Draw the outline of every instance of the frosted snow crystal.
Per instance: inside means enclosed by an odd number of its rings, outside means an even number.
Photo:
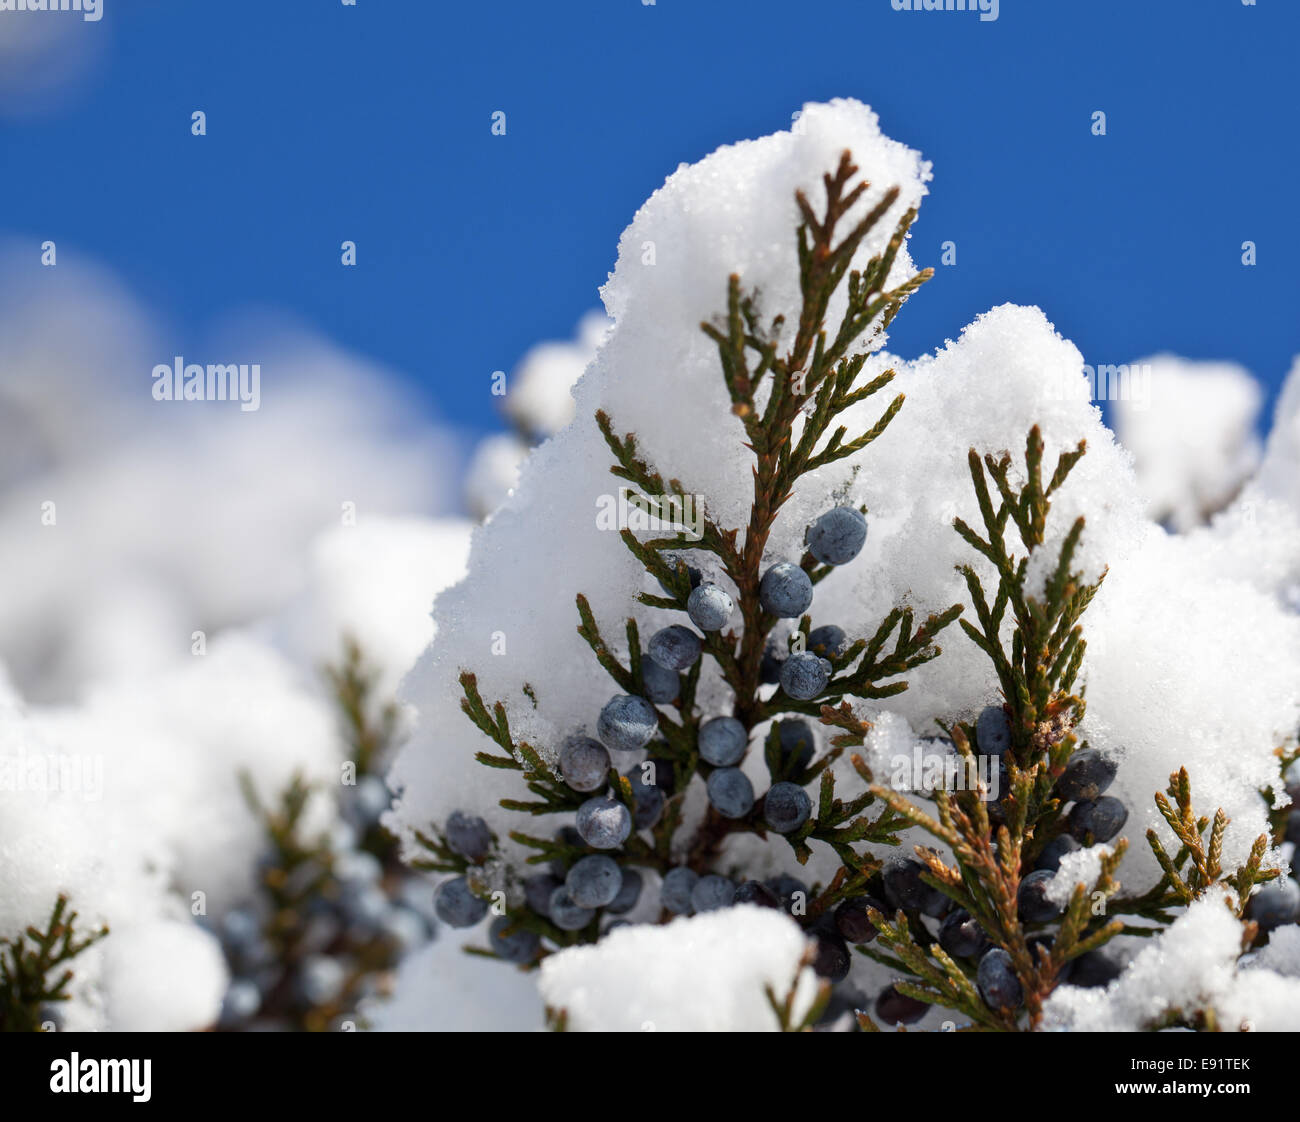
[[[740,905],[657,926],[647,925],[617,928],[596,945],[571,947],[543,960],[538,986],[548,1008],[566,1011],[571,1031],[775,1031],[780,1026],[765,993],[769,987],[780,1001],[799,980],[795,1017],[807,1010],[815,991],[810,969],[800,965],[808,944],[799,926],[780,912],[751,905]]]
[[[1089,890],[1094,887],[1101,873],[1101,859],[1114,852],[1110,845],[1097,845],[1066,854],[1061,859],[1060,868],[1047,886],[1045,894],[1049,900],[1063,908],[1069,903],[1077,885],[1082,884]]]

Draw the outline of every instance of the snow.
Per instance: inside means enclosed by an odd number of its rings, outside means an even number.
[[[1227,504],[1258,465],[1261,449],[1254,427],[1263,403],[1263,390],[1247,370],[1233,363],[1191,362],[1166,353],[1129,364],[1133,386],[1142,390],[1118,398],[1112,404],[1115,432],[1121,444],[1133,453],[1135,471],[1149,517],[1181,531],[1200,523]]]
[[[311,545],[304,588],[281,610],[272,625],[276,642],[298,665],[307,668],[338,664],[345,637],[356,641],[368,660],[381,670],[375,691],[384,699],[394,695],[400,678],[434,636],[430,607],[436,595],[463,577],[472,526],[466,520],[372,517],[324,531]]]
[[[59,1007],[66,1027],[74,1030],[201,1029],[215,1022],[224,983],[224,967],[212,939],[195,926],[167,883],[174,865],[150,828],[110,793],[122,774],[100,758],[109,789],[84,782],[94,771],[98,739],[74,744],[30,714],[9,693],[0,704],[0,762],[6,780],[0,784],[0,937],[12,938],[32,923],[44,930],[58,895],[64,893],[78,916],[76,931],[82,939],[107,922],[111,936],[75,958],[70,1001]],[[58,781],[35,787],[30,781],[44,761],[52,761]],[[131,778],[139,785],[159,778],[137,775]]]
[[[218,916],[250,895],[263,841],[237,781],[245,773],[264,802],[273,802],[296,774],[319,789],[309,813],[320,830],[332,820],[327,795],[339,782],[343,753],[339,716],[321,678],[321,664],[340,660],[345,634],[359,641],[368,663],[378,669],[377,697],[390,698],[409,661],[433,633],[427,605],[461,571],[470,528],[462,522],[377,518],[327,532],[316,541],[307,563],[310,578],[297,598],[259,630],[230,631],[214,637],[203,652],[151,677],[102,684],[89,690],[82,706],[38,710],[35,721],[70,748],[98,755],[105,761],[105,797],[140,836],[141,844],[155,846],[175,863],[172,875],[182,895],[203,891],[211,915]]]
[[[1077,886],[1082,883],[1088,890],[1094,888],[1101,873],[1101,860],[1113,854],[1113,847],[1103,844],[1089,847],[1064,855],[1061,860],[1059,870],[1047,886],[1045,894],[1048,899],[1063,908],[1067,906]]]
[[[579,322],[574,341],[550,341],[536,344],[526,353],[508,382],[505,410],[521,431],[539,438],[551,437],[568,424],[574,416],[572,388],[587,368],[611,323],[602,312],[593,310]]]
[[[228,981],[228,973],[220,945],[215,936],[186,919],[157,921],[116,930],[103,944],[104,965],[102,983],[106,992],[106,1013],[112,1031],[195,1031],[210,1027],[215,1022]]]
[[[1269,933],[1269,941],[1265,946],[1247,956],[1243,956],[1241,963],[1242,967],[1261,968],[1291,978],[1300,978],[1300,926],[1292,924],[1276,928]]]
[[[312,682],[279,653],[252,635],[234,633],[214,639],[206,654],[164,674],[132,684],[117,684],[93,690],[82,708],[49,711],[38,718],[71,746],[103,754],[106,774],[106,801],[127,819],[143,840],[171,857],[180,893],[205,892],[210,914],[219,915],[251,894],[263,839],[238,785],[238,774],[246,771],[262,799],[273,802],[296,773],[325,791],[338,783],[342,751],[336,712]]]
[[[530,446],[516,434],[500,433],[486,437],[477,445],[467,470],[464,488],[465,506],[476,519],[484,520],[503,504],[517,485],[522,464],[531,451]]]
[[[541,1030],[544,1026],[544,1006],[538,994],[535,976],[496,960],[466,953],[465,946],[486,947],[486,932],[481,928],[462,932],[441,926],[435,941],[407,956],[399,965],[391,999],[365,1002],[360,1012],[374,1030],[400,1032],[474,1031],[479,1032]]]
[[[1257,965],[1242,969],[1236,961],[1241,950],[1242,926],[1215,889],[1189,907],[1166,932],[1154,938],[1133,960],[1123,974],[1102,990],[1060,986],[1044,1005],[1044,1025],[1051,1029],[1096,1032],[1138,1032],[1178,1010],[1190,1015],[1201,1008],[1214,1010],[1223,1030],[1294,1031],[1300,1028],[1300,981]]]
[[[752,1032],[777,1030],[780,1025],[767,997],[768,988],[781,1001],[798,981],[795,1019],[808,1009],[815,992],[810,968],[800,966],[808,944],[798,924],[781,913],[751,905],[741,905],[656,926],[642,925],[618,928],[595,945],[571,947],[543,960],[538,987],[548,1008],[566,1011],[569,1030],[603,1032],[666,1031]]]
[[[449,500],[450,437],[424,420],[389,373],[306,332],[269,321],[235,321],[215,331],[202,356],[261,362],[262,408],[248,413],[221,403],[159,403],[150,397],[148,370],[176,347],[110,273],[70,262],[38,275],[4,257],[0,262],[0,361],[6,372],[0,395],[0,558],[9,577],[0,596],[0,653],[9,658],[17,691],[6,688],[0,719],[0,768],[8,777],[49,775],[74,766],[83,786],[73,790],[0,787],[0,935],[45,922],[59,892],[68,893],[86,931],[107,921],[113,934],[75,960],[74,1000],[63,1011],[69,1028],[197,1029],[213,1023],[225,983],[219,950],[190,914],[192,904],[214,919],[252,895],[263,835],[237,784],[245,771],[264,800],[273,801],[296,773],[320,788],[308,810],[308,831],[327,829],[343,754],[338,715],[321,676],[322,664],[340,659],[345,634],[360,640],[387,696],[433,633],[430,602],[463,571],[470,524],[421,516]],[[45,502],[55,503],[55,522],[42,525]]]
[[[814,186],[848,146],[874,187],[854,210],[862,214],[892,185],[901,187],[901,199],[859,252],[862,261],[881,249],[903,208],[920,200],[930,171],[915,153],[881,136],[875,116],[858,103],[839,102],[805,112],[797,131],[721,149],[697,166],[680,168],[642,208],[621,240],[619,264],[602,294],[615,324],[575,392],[579,405],[574,422],[532,453],[512,496],[475,538],[468,578],[440,600],[436,613],[440,637],[420,661],[405,685],[405,695],[420,711],[418,727],[395,765],[392,782],[403,790],[400,817],[405,826],[422,828],[465,803],[505,825],[495,800],[515,790],[513,777],[480,767],[473,758],[481,737],[459,711],[459,669],[472,664],[485,699],[504,701],[515,729],[549,751],[578,726],[592,726],[604,697],[592,695],[592,652],[575,633],[574,594],[585,593],[602,628],[615,642],[645,575],[615,534],[597,525],[598,502],[617,493],[606,446],[592,419],[598,406],[610,412],[619,430],[635,430],[646,453],[708,499],[710,516],[733,525],[748,511],[748,457],[700,320],[724,307],[727,275],[739,270],[748,285],[760,287],[772,311],[790,305],[796,291],[794,189]],[[778,530],[777,550],[794,551],[804,528],[788,518]],[[664,400],[686,401],[699,424],[683,424],[680,412],[661,408]],[[894,283],[912,272],[905,251],[895,264]],[[703,703],[721,703],[716,683],[704,682]],[[656,241],[655,265],[643,265],[645,241]],[[537,697],[536,710],[521,688],[527,682]]]
[[[204,344],[185,347],[164,335],[143,307],[109,274],[70,262],[34,275],[28,265],[0,255],[0,436],[0,562],[8,578],[0,595],[0,653],[27,699],[73,700],[92,682],[154,673],[187,656],[192,633],[242,625],[277,610],[302,586],[307,545],[323,529],[386,514],[426,514],[450,505],[451,439],[427,421],[390,373],[303,330],[258,319],[231,321]],[[251,413],[230,402],[157,402],[150,395],[152,365],[188,348],[190,360],[258,362],[262,368],[260,409]],[[53,503],[54,525],[43,521],[46,503]]]
[[[1090,647],[1085,661],[1088,710],[1080,731],[1090,744],[1121,761],[1111,794],[1123,798],[1131,814],[1123,833],[1134,841],[1119,874],[1127,889],[1140,892],[1159,878],[1159,869],[1142,836],[1153,827],[1167,847],[1175,842],[1152,800],[1181,766],[1188,767],[1197,814],[1212,815],[1221,807],[1232,821],[1223,845],[1226,868],[1243,861],[1257,835],[1267,832],[1266,805],[1257,792],[1276,783],[1279,769],[1272,750],[1293,736],[1300,719],[1300,619],[1248,584],[1219,575],[1203,547],[1208,538],[1174,539],[1153,528],[1146,536],[1143,550],[1125,566],[1115,566],[1084,620]]]

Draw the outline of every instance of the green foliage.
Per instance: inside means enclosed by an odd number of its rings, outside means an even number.
[[[1030,557],[1042,546],[1052,495],[1062,486],[1086,449],[1086,442],[1060,456],[1050,481],[1044,486],[1042,475],[1043,439],[1036,425],[1027,438],[1025,454],[1026,484],[1017,492],[1010,480],[1010,455],[980,457],[974,448],[969,451],[970,472],[984,525],[984,538],[958,517],[953,526],[968,544],[992,564],[998,577],[997,592],[991,604],[973,566],[961,566],[979,625],[964,619],[960,623],[968,636],[987,655],[997,673],[1011,720],[1013,747],[1017,761],[1024,765],[1047,742],[1058,740],[1083,717],[1083,701],[1071,693],[1086,647],[1079,621],[1102,582],[1088,584],[1071,568],[1084,528],[1084,518],[1077,518],[1066,536],[1041,601],[1025,590]],[[1007,545],[1008,522],[1015,527],[1026,553],[1018,557]],[[1000,636],[1009,607],[1013,625],[1011,651],[1004,650]],[[988,485],[988,476],[994,481],[998,500],[996,509]]]
[[[1083,716],[1084,702],[1071,692],[1085,647],[1080,620],[1101,582],[1087,584],[1071,566],[1085,526],[1079,518],[1068,531],[1040,598],[1026,589],[1030,557],[1044,545],[1050,501],[1086,450],[1084,444],[1060,457],[1049,483],[1042,478],[1043,440],[1036,426],[1026,441],[1024,484],[1018,491],[1011,483],[1011,458],[969,454],[970,473],[984,524],[984,537],[958,518],[954,530],[993,566],[999,582],[991,602],[974,567],[961,565],[979,627],[962,618],[964,632],[990,659],[1002,684],[1013,741],[1005,759],[1012,789],[994,804],[984,789],[935,792],[936,818],[899,793],[875,783],[871,789],[898,813],[950,847],[956,866],[947,865],[935,851],[916,847],[929,872],[923,878],[969,912],[994,944],[1008,952],[1025,996],[1025,1015],[1030,1028],[1040,1023],[1042,1003],[1070,959],[1097,948],[1124,929],[1120,921],[1106,919],[1104,902],[1120,888],[1113,877],[1127,845],[1122,840],[1102,863],[1102,874],[1092,894],[1079,884],[1054,931],[1051,949],[1029,946],[1030,932],[1017,916],[1019,885],[1043,847],[1060,832],[1060,801],[1052,791],[1077,743],[1073,730]],[[1013,1030],[1021,1024],[1015,1010],[990,1010],[975,988],[973,967],[953,960],[917,924],[901,913],[891,922],[882,917],[880,941],[892,954],[868,948],[864,952],[903,971],[909,977],[898,985],[905,995],[953,1009],[984,1029]],[[976,729],[966,722],[951,729],[954,743],[965,762],[975,764]],[[1017,557],[1005,541],[1009,525],[1015,528],[1026,553]],[[1010,609],[1010,650],[1002,637]],[[993,478],[997,502],[987,483]]]
[[[274,956],[266,971],[275,979],[264,993],[258,1021],[294,1031],[327,1031],[341,1018],[352,1017],[360,997],[386,987],[389,973],[396,965],[399,949],[381,934],[329,922],[340,906],[345,889],[335,872],[336,854],[327,837],[307,833],[307,809],[315,791],[297,774],[269,805],[262,800],[247,773],[239,779],[245,800],[262,829],[265,853],[259,865],[258,895],[253,905],[262,922],[262,933]],[[391,700],[376,697],[377,674],[369,667],[358,643],[347,638],[340,662],[324,672],[334,692],[357,783],[369,776],[380,776],[394,745],[398,714]],[[344,965],[346,981],[338,997],[324,1004],[305,1004],[295,986],[298,968],[309,955],[329,955]],[[380,860],[383,870],[381,886],[390,897],[395,896],[407,872],[399,859],[396,839],[377,823],[372,823],[360,834],[358,848]]]
[[[68,898],[60,893],[55,902],[48,922],[43,930],[33,925],[13,939],[0,938],[0,1032],[39,1032],[50,1019],[49,1007],[68,1000],[68,988],[74,976],[70,963],[83,951],[109,934],[106,926],[79,937],[76,932],[77,912],[68,909]]]
[[[326,667],[324,671],[326,680],[332,691],[342,719],[346,741],[350,749],[349,757],[355,761],[359,774],[377,774],[382,770],[392,746],[397,724],[397,705],[390,699],[379,699],[374,695],[378,672],[367,666],[361,647],[353,636],[345,636],[343,643],[343,656],[339,664]]]
[[[1117,900],[1117,910],[1165,923],[1172,921],[1171,909],[1187,905],[1201,898],[1212,886],[1223,885],[1232,890],[1232,906],[1239,917],[1243,915],[1253,888],[1277,877],[1279,870],[1262,868],[1269,840],[1266,835],[1257,836],[1245,864],[1228,874],[1221,864],[1223,840],[1230,821],[1221,808],[1217,810],[1212,820],[1193,812],[1190,779],[1185,768],[1172,775],[1166,794],[1157,792],[1154,797],[1158,809],[1180,845],[1171,857],[1154,829],[1146,831],[1146,839],[1163,872],[1161,879],[1151,890],[1137,898]],[[1126,933],[1149,934],[1150,928],[1126,928]]]

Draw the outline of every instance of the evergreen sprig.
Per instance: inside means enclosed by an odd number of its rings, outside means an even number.
[[[811,966],[813,961],[811,954],[806,953],[797,968],[795,977],[783,995],[779,997],[771,985],[765,986],[765,994],[769,1005],[776,1016],[780,1032],[811,1032],[821,1019],[831,998],[832,989],[829,983],[819,979],[814,993],[806,1008],[796,1015],[796,1005],[800,992],[805,969]]]
[[[1192,806],[1191,782],[1186,767],[1171,775],[1167,791],[1154,794],[1155,804],[1180,845],[1171,857],[1154,829],[1147,829],[1146,839],[1163,873],[1160,881],[1143,896],[1116,901],[1117,910],[1166,923],[1171,920],[1170,909],[1187,905],[1202,898],[1210,888],[1221,884],[1232,890],[1232,903],[1236,916],[1243,916],[1254,887],[1279,877],[1279,870],[1262,866],[1270,841],[1264,833],[1257,837],[1244,864],[1229,873],[1222,866],[1223,843],[1230,820],[1220,807],[1212,818],[1196,815]],[[1133,933],[1149,934],[1149,928],[1125,929]]]
[[[334,696],[344,727],[345,738],[358,772],[367,774],[379,772],[394,740],[398,719],[398,708],[394,701],[386,699],[376,705],[374,694],[379,675],[377,669],[368,666],[359,643],[352,635],[343,638],[343,656],[339,663],[325,667],[324,674]]]
[[[979,626],[964,618],[960,624],[967,635],[989,658],[997,674],[1010,716],[1015,757],[1022,766],[1043,747],[1059,742],[1066,730],[1082,720],[1085,703],[1071,691],[1087,647],[1079,621],[1105,577],[1088,584],[1072,567],[1084,527],[1084,518],[1077,518],[1066,535],[1040,598],[1026,591],[1030,555],[1043,546],[1051,499],[1086,451],[1086,441],[1060,455],[1050,480],[1045,486],[1042,478],[1044,444],[1039,427],[1033,426],[1025,444],[1025,484],[1017,491],[1011,480],[1011,457],[1005,453],[999,457],[969,451],[969,468],[984,527],[983,537],[959,517],[953,525],[962,538],[994,567],[999,583],[991,604],[974,566],[961,566]],[[1009,524],[1015,527],[1026,553],[1018,557],[1006,541]],[[1013,626],[1011,651],[1004,650],[1001,636],[1008,608]],[[991,477],[997,497],[988,488]]]
[[[69,909],[67,896],[58,894],[44,929],[31,925],[15,938],[0,938],[0,1032],[40,1032],[51,1019],[51,1007],[69,999],[68,988],[75,976],[70,964],[82,952],[108,935],[108,926],[103,926],[79,937],[76,930],[78,912]]]
[[[1121,921],[1097,917],[1097,905],[1119,891],[1114,875],[1127,845],[1122,839],[1101,862],[1101,874],[1091,894],[1079,884],[1053,931],[1051,949],[1032,943],[1018,908],[1020,885],[1040,850],[1058,833],[1061,802],[1052,791],[1077,743],[1073,730],[1084,713],[1083,699],[1072,692],[1085,645],[1080,619],[1101,583],[1086,583],[1072,567],[1085,524],[1080,517],[1067,532],[1040,597],[1027,590],[1030,557],[1045,544],[1050,501],[1087,449],[1084,444],[1061,455],[1049,481],[1043,484],[1043,440],[1036,425],[1026,440],[1024,483],[1018,490],[1011,481],[1011,459],[968,453],[969,470],[984,525],[983,537],[958,517],[954,530],[995,568],[999,584],[991,601],[974,567],[961,565],[979,627],[963,618],[962,629],[991,660],[1003,689],[1012,742],[1004,758],[1010,789],[991,804],[986,786],[933,793],[937,815],[925,811],[899,792],[875,782],[869,789],[899,815],[949,847],[956,863],[949,866],[935,850],[915,847],[927,870],[921,878],[970,914],[993,943],[1007,953],[1021,988],[1029,1028],[1038,1027],[1044,1001],[1067,962],[1104,944],[1125,928]],[[1020,1020],[1013,1010],[990,1010],[974,988],[969,969],[945,954],[914,917],[887,922],[880,936],[908,977],[896,984],[904,995],[956,1010],[983,1028],[1017,1029]],[[977,729],[963,722],[951,728],[952,741],[968,774],[976,774]],[[1026,553],[1018,557],[1007,544],[1007,529],[1014,525]],[[1003,630],[1010,610],[1010,650],[1004,645]],[[882,952],[864,948],[874,958]]]
[[[362,883],[344,869],[347,859],[367,856],[376,862],[374,880],[365,880],[367,890],[380,893],[390,909],[396,908],[409,874],[400,857],[397,840],[379,821],[383,806],[371,804],[375,791],[387,791],[380,778],[394,748],[399,726],[398,711],[391,699],[378,696],[379,676],[354,638],[345,637],[339,661],[323,669],[325,679],[332,689],[349,757],[350,782],[339,789],[338,808],[346,840],[311,831],[313,800],[324,794],[297,773],[269,801],[262,798],[248,773],[238,776],[245,802],[262,830],[263,852],[258,864],[257,894],[241,910],[257,923],[258,935],[252,947],[241,938],[223,939],[234,976],[254,980],[261,997],[256,1014],[222,1017],[221,1029],[245,1029],[251,1015],[262,1025],[299,1031],[324,1031],[355,1015],[361,997],[387,989],[392,970],[409,944],[410,934],[386,928],[380,916],[352,911]],[[301,987],[304,969],[328,957],[341,967],[342,982],[332,997],[315,1000]],[[439,848],[441,839],[421,837],[431,852],[430,865],[441,868],[440,858],[456,856]]]
[[[847,217],[869,189],[846,151],[835,170],[823,177],[826,204],[819,214],[799,191],[797,240],[801,300],[792,336],[784,332],[785,315],[762,318],[757,293],[744,291],[738,276],[728,278],[724,316],[700,326],[716,347],[721,374],[754,459],[750,515],[746,526],[723,527],[705,510],[699,535],[677,531],[678,497],[690,493],[679,479],[663,471],[644,454],[634,433],[621,434],[603,410],[595,417],[630,505],[669,530],[653,538],[622,529],[622,542],[663,591],[637,597],[647,607],[684,611],[693,587],[683,554],[710,555],[738,592],[739,627],[704,635],[701,646],[734,696],[732,714],[747,729],[773,721],[764,751],[772,780],[819,785],[814,811],[804,825],[784,838],[802,865],[819,842],[836,852],[842,865],[827,886],[813,885],[809,921],[866,889],[881,867],[866,844],[896,845],[908,818],[868,790],[849,798],[837,797],[834,764],[851,744],[860,744],[869,726],[854,715],[850,700],[883,699],[907,689],[906,675],[941,654],[936,638],[962,614],[959,603],[919,621],[906,604],[888,613],[875,630],[829,658],[833,674],[822,695],[804,700],[764,690],[762,661],[780,621],[760,604],[759,585],[775,520],[803,477],[863,451],[884,432],[905,401],[896,394],[874,420],[852,434],[841,415],[889,387],[893,369],[862,379],[875,339],[932,271],[925,270],[889,287],[890,274],[916,214],[909,209],[897,223],[883,250],[858,270],[851,267],[861,245],[898,200],[891,189],[853,223]],[[622,861],[664,872],[680,863],[700,873],[711,871],[727,838],[740,831],[767,838],[763,798],[742,819],[726,818],[710,807],[682,851],[680,833],[690,777],[711,773],[696,748],[700,721],[694,700],[704,658],[681,675],[677,699],[657,708],[656,755],[677,777],[648,841],[636,834],[622,846]],[[463,712],[499,749],[477,753],[484,765],[518,772],[536,800],[501,799],[503,808],[535,814],[572,812],[585,800],[567,788],[538,750],[513,738],[503,702],[485,703],[469,670],[461,674]],[[577,596],[578,632],[621,693],[645,696],[645,653],[635,618],[627,618],[621,651],[605,638],[585,596]],[[811,763],[781,750],[776,717],[808,715],[845,731],[821,758]],[[584,853],[562,832],[551,839],[515,830],[511,840],[533,851],[526,863],[569,865]],[[595,923],[581,932],[559,932],[545,918],[514,906],[510,919],[562,946],[599,937]],[[420,867],[463,873],[467,870],[435,828],[416,835],[431,856]],[[805,552],[799,563],[815,585],[832,569]],[[634,792],[626,779],[612,772],[612,795],[635,808]],[[833,327],[825,321],[836,291],[845,292],[845,313]],[[805,616],[792,638],[795,651],[805,649],[811,621]]]

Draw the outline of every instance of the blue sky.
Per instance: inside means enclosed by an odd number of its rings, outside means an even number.
[[[84,256],[110,266],[162,319],[179,352],[227,317],[250,308],[277,310],[401,372],[441,416],[473,432],[498,427],[490,371],[510,368],[533,341],[568,336],[612,267],[617,237],[640,203],[677,166],[728,142],[784,128],[803,101],[853,95],[876,106],[886,131],[934,160],[935,178],[912,244],[917,263],[939,265],[941,242],[955,241],[959,256],[907,308],[892,330],[892,348],[909,355],[934,348],[992,304],[1037,303],[1093,364],[1124,362],[1157,351],[1241,361],[1275,391],[1300,345],[1296,308],[1300,229],[1295,219],[1300,100],[1291,92],[1300,7],[1294,0],[1002,1],[996,22],[969,13],[895,12],[889,0],[687,0],[456,4],[318,0],[105,0],[105,18],[77,30],[97,47],[98,61],[63,104],[0,121],[7,201],[0,233],[32,243],[57,238],[61,262]],[[338,264],[342,239],[357,241],[357,268]],[[192,110],[207,112],[208,136],[190,136]],[[507,112],[507,136],[490,135],[493,111]],[[1244,240],[1258,243],[1258,265],[1240,264]],[[1107,135],[1091,135],[1093,111],[1107,113]]]

